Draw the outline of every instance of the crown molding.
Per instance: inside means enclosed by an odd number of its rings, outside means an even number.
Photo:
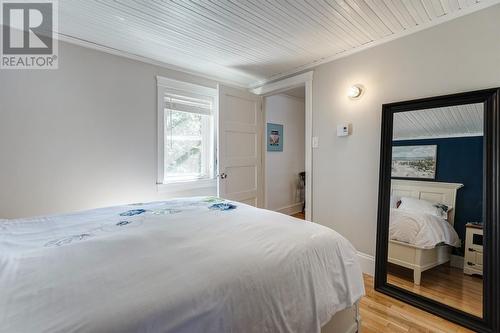
[[[68,35],[55,32],[55,38],[60,41],[68,43],[114,55],[156,66],[169,70],[198,77],[209,80],[214,81],[214,84],[221,83],[232,87],[248,89],[248,86],[238,82],[219,77],[210,76],[200,72],[195,71],[191,71],[185,68],[177,66],[125,51],[89,41]]]

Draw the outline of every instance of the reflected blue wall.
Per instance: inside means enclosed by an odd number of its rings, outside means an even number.
[[[459,138],[432,139],[418,140],[394,141],[393,146],[418,145],[426,145],[433,144],[437,145],[437,166],[436,181],[445,182],[461,183],[465,186],[458,190],[455,211],[455,221],[454,225],[461,240],[465,243],[465,224],[469,222],[478,221],[482,221],[483,176],[483,137],[463,137]],[[460,254],[463,255],[463,249]]]

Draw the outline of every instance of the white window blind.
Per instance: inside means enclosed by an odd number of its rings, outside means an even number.
[[[213,102],[211,97],[193,94],[185,93],[180,92],[171,90],[171,91],[165,90],[165,108],[181,112],[186,112],[204,115],[212,115]]]

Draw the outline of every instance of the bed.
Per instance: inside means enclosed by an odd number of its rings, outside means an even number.
[[[214,332],[293,332],[352,333],[358,331],[359,319],[357,305],[364,292],[362,276],[355,250],[347,240],[331,229],[281,214],[215,198],[179,199],[159,202],[111,207],[70,214],[46,217],[0,221],[0,332]]]
[[[401,214],[391,206],[389,246],[388,249],[388,261],[393,264],[413,270],[414,284],[420,285],[421,281],[421,273],[427,270],[450,261],[452,246],[459,246],[460,241],[453,228],[455,213],[455,207],[457,192],[464,184],[452,183],[407,180],[393,179],[391,183],[391,198],[396,198],[409,197],[423,200],[438,204],[442,204],[452,207],[447,216],[447,230],[441,226],[440,230],[436,230],[428,231],[424,238],[417,242],[410,240],[393,237],[391,230],[395,218],[395,214]],[[438,235],[445,238],[438,239]],[[402,214],[408,215],[408,211]]]

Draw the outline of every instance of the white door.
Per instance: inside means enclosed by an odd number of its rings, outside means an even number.
[[[262,158],[262,137],[263,133],[262,110],[262,98],[246,91],[219,85],[218,146],[218,163],[219,173],[218,181],[219,197],[252,205],[258,207],[263,207]]]

